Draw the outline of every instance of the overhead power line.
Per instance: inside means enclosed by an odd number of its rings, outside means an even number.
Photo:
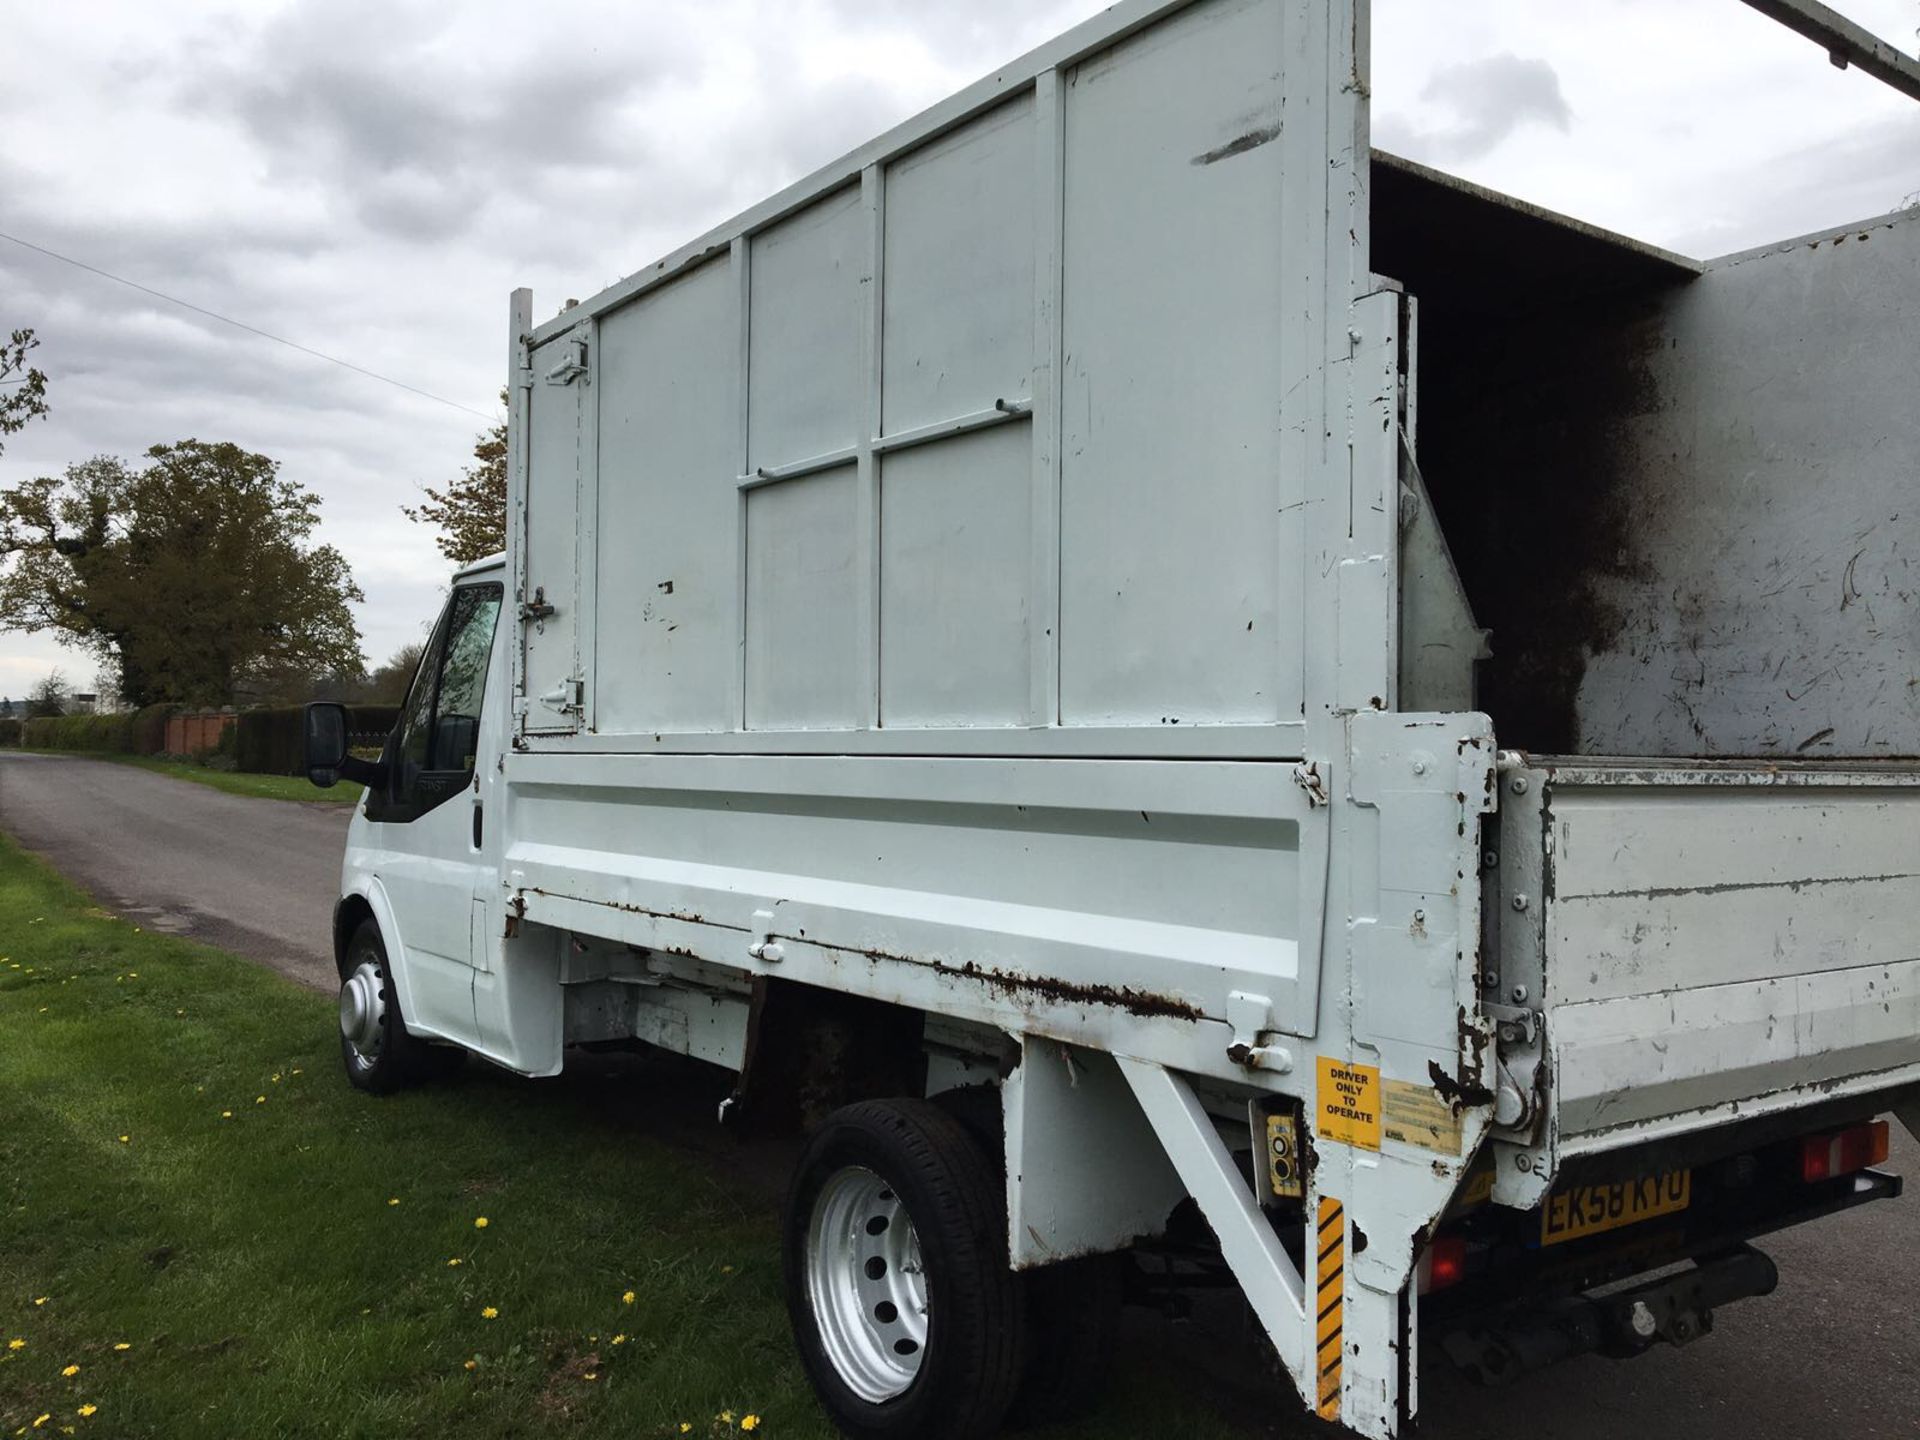
[[[272,333],[13,235],[0,231],[1,239],[65,264],[315,358],[493,423],[497,417],[452,400]]]

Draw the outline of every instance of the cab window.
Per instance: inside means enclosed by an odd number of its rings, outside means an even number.
[[[499,583],[465,585],[456,589],[435,631],[410,690],[392,743],[389,791],[382,806],[369,808],[369,818],[392,823],[415,819],[466,788],[473,776],[487,671],[504,588]]]

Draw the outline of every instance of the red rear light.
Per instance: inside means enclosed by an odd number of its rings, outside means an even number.
[[[1456,1284],[1466,1276],[1467,1243],[1459,1237],[1441,1237],[1435,1239],[1429,1246],[1424,1257],[1425,1282],[1420,1293],[1434,1293]]]
[[[1852,1174],[1885,1161],[1889,1153],[1889,1125],[1884,1119],[1838,1132],[1805,1137],[1801,1143],[1801,1166],[1803,1182],[1810,1183]]]

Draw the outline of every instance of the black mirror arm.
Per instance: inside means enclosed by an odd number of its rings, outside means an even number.
[[[370,761],[351,755],[342,758],[337,768],[337,774],[341,779],[360,784],[374,790],[384,790],[388,780],[388,770],[384,761]]]

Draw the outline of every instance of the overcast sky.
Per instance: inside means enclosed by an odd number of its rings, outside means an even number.
[[[584,297],[1102,7],[1087,0],[720,0],[525,4],[334,0],[157,6],[146,0],[91,0],[84,5],[9,6],[0,105],[0,230],[491,414],[504,374],[508,291],[530,284],[542,319],[569,296]],[[1836,72],[1816,48],[1732,0],[1379,0],[1374,11],[1376,144],[1658,244],[1706,258],[1920,202],[1920,105],[1855,72]],[[448,573],[428,535],[398,509],[463,464],[483,420],[219,325],[0,240],[0,329],[37,328],[54,413],[7,443],[0,484],[186,437],[233,441],[268,454],[325,498],[325,538],[345,551],[367,596],[358,621],[372,663],[422,632]],[[0,695],[22,696],[54,664],[87,689],[96,663],[41,638],[0,632]],[[1842,0],[1842,10],[1911,52],[1920,28],[1920,0]]]

